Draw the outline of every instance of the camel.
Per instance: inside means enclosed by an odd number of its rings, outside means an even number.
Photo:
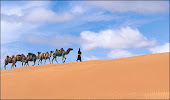
[[[11,70],[13,66],[15,65],[15,69],[16,67],[16,61],[17,61],[15,56],[13,54],[12,57],[7,56],[5,60],[4,70],[5,68],[6,70],[6,65],[8,65],[8,63],[12,63],[11,68]]]
[[[41,66],[42,64],[42,60],[45,59],[44,65],[46,63],[46,59],[49,59],[50,65],[51,63],[50,59],[51,55],[54,51],[50,51],[50,55],[48,52],[44,53],[42,53],[39,57],[38,65],[39,65],[39,61],[41,61]]]
[[[53,55],[52,64],[54,59],[55,59],[55,60],[58,64],[56,57],[57,59],[57,56],[61,57],[62,55],[62,61],[64,64],[66,59],[65,55],[69,54],[69,52],[73,50],[72,48],[68,48],[66,52],[62,47],[60,50],[57,50],[57,48]]]
[[[25,55],[23,54],[19,55],[16,55],[16,59],[17,61],[21,61],[22,62],[22,66],[23,68],[23,63],[25,60]]]
[[[41,52],[37,52],[38,54],[38,58],[35,54],[31,53],[28,53],[27,57],[25,57],[24,61],[25,59],[25,62],[24,67],[26,65],[27,66],[28,65],[29,66],[28,62],[30,61],[34,61],[34,64],[31,66],[34,66],[37,59],[38,59]]]

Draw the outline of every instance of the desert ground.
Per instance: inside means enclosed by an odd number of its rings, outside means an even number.
[[[158,54],[154,54],[137,56],[118,59],[113,59],[95,60],[79,62],[64,63],[41,65],[31,66],[27,67],[23,67],[5,70],[1,70],[1,99],[169,99],[169,53],[160,53]],[[10,65],[6,66],[10,68]]]

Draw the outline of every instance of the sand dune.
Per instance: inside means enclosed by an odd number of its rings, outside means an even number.
[[[169,97],[169,53],[162,53],[158,54],[145,55],[133,57],[117,59],[95,60],[92,61],[76,62],[62,64],[40,65],[4,70],[1,71],[1,98],[4,99],[168,99]]]

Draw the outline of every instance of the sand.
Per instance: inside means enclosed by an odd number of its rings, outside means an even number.
[[[114,59],[96,60],[80,62],[65,63],[41,65],[31,66],[5,70],[1,70],[1,98],[4,99],[168,99],[169,97],[169,53],[158,53],[160,54],[155,54],[138,56],[118,59]],[[9,65],[6,67],[10,67]]]

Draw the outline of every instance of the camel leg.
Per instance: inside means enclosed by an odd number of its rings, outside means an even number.
[[[66,59],[65,57],[64,64]]]
[[[46,57],[45,59],[44,66],[46,62]]]
[[[53,56],[52,63],[53,64],[54,57]]]
[[[29,64],[30,63],[26,62],[26,66],[29,66]]]
[[[36,61],[35,60],[33,65],[34,66]]]
[[[26,66],[27,62],[27,60],[24,65],[25,66],[27,67],[27,64]]]
[[[23,60],[22,62],[22,68],[23,66]]]
[[[50,64],[51,64],[50,57],[49,60]]]
[[[12,67],[15,68],[14,65],[15,67],[15,63],[12,63]]]
[[[11,66],[11,70],[12,68],[13,63]]]
[[[39,59],[38,64],[39,66],[39,63],[40,59]]]
[[[57,57],[56,56],[55,60],[58,64],[57,60]]]
[[[65,57],[64,54],[62,60],[64,64],[65,60],[64,62]]]
[[[5,63],[4,68],[6,71],[6,65]]]
[[[34,66],[36,63],[36,58],[34,61]]]
[[[42,64],[42,57],[40,58],[41,60],[41,66]]]
[[[36,61],[37,60],[34,60],[34,64],[31,66],[34,66]]]
[[[27,68],[27,62],[25,62],[24,67],[26,66]]]
[[[27,68],[27,62],[25,62],[24,67],[26,66]]]

